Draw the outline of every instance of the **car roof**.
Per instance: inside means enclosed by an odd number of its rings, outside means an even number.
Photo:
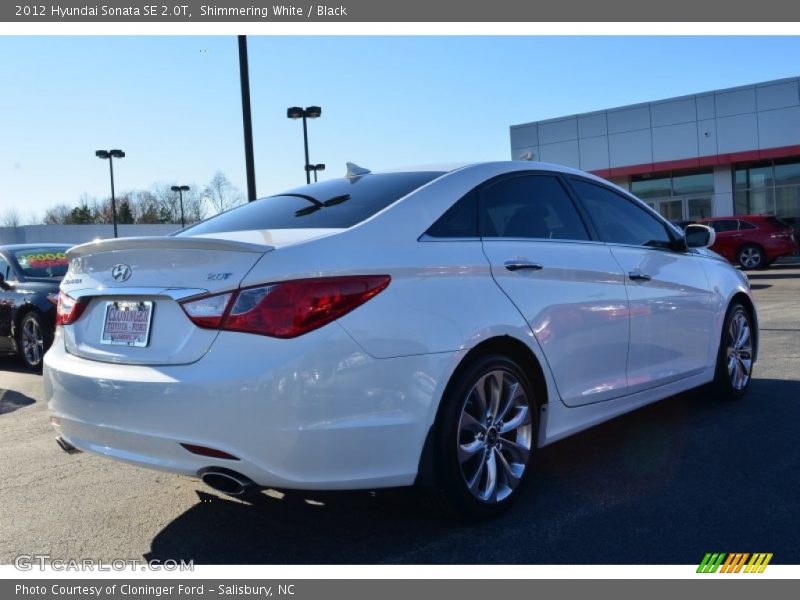
[[[466,168],[476,166],[495,165],[500,167],[505,166],[518,170],[523,166],[530,170],[538,170],[553,171],[568,174],[572,174],[597,179],[601,179],[585,171],[578,169],[558,164],[538,161],[516,160],[508,161],[482,161],[460,162],[420,165],[376,170],[371,172],[378,174],[383,173],[414,172],[436,172],[447,173]]]

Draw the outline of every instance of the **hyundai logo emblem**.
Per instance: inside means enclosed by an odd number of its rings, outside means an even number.
[[[126,264],[116,264],[113,268],[111,272],[112,277],[115,281],[120,282],[124,282],[131,278],[132,270],[130,266]]]

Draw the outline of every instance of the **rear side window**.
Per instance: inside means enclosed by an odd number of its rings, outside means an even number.
[[[582,202],[601,238],[604,242],[661,248],[669,248],[672,241],[665,224],[633,201],[603,186],[577,179],[571,179],[572,185]]]
[[[731,219],[724,219],[710,222],[709,224],[717,233],[738,230],[739,226],[738,221]]]
[[[739,230],[749,230],[756,229],[756,226],[746,221],[741,220],[737,223],[739,223]]]
[[[502,180],[487,187],[481,194],[480,227],[482,238],[524,238],[570,240],[589,240],[589,235],[571,199],[557,178],[549,175],[527,175]]]
[[[333,228],[349,228],[365,220],[402,197],[440,176],[442,172],[410,172],[400,173],[370,174],[348,179],[336,179],[304,186],[279,195],[263,198],[223,213],[183,230],[175,235],[188,236],[223,232],[270,229]]]
[[[426,232],[428,236],[438,238],[478,238],[478,210],[477,193],[473,190],[451,206]]]

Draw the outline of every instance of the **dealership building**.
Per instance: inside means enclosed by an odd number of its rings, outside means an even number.
[[[511,126],[510,131],[512,158],[542,161],[576,167],[606,178],[636,194],[667,218],[676,221],[737,214],[774,214],[793,223],[800,223],[800,78],[790,78]]]

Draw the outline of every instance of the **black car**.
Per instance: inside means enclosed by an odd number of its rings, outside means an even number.
[[[53,340],[59,285],[68,268],[68,261],[65,254],[70,245],[58,244],[21,244],[0,246],[0,353],[19,354],[25,366],[33,370],[41,369],[43,356]]]

